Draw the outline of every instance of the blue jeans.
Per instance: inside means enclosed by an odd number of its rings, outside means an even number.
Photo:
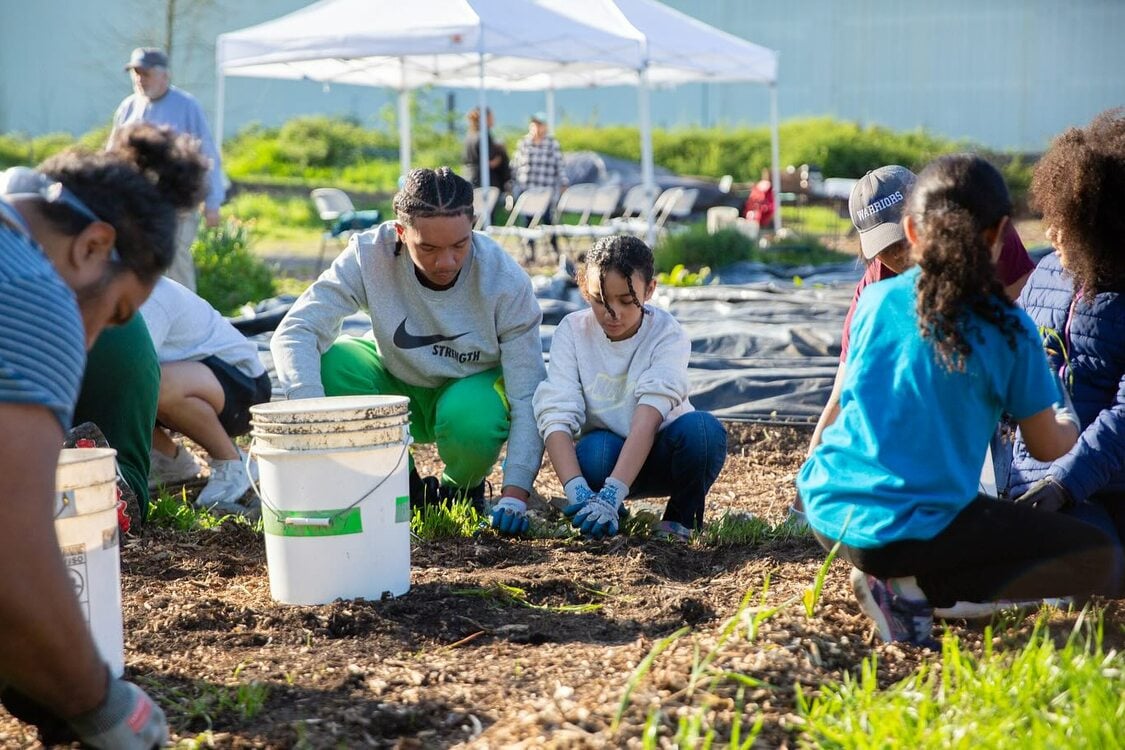
[[[670,496],[662,519],[693,529],[701,527],[707,493],[722,469],[726,456],[726,432],[717,419],[707,412],[693,411],[680,416],[656,435],[653,446],[639,474],[630,487],[630,497],[649,497]],[[625,439],[605,429],[587,433],[577,442],[576,451],[582,473],[593,490],[599,490],[612,471],[624,446]]]

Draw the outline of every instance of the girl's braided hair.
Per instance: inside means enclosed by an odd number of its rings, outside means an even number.
[[[70,149],[49,158],[37,167],[37,171],[63,184],[100,218],[115,228],[115,244],[123,265],[146,283],[155,279],[169,267],[174,257],[178,212],[192,208],[203,199],[208,163],[199,151],[197,140],[185,134],[178,134],[167,127],[138,122],[116,132],[107,151],[99,152]],[[62,232],[77,235],[89,221],[62,205],[44,204],[44,217]]]
[[[1061,243],[1065,250],[1066,269],[1075,280],[1075,286],[1089,299],[1100,292],[1125,291],[1125,254],[1121,249],[1125,231],[1125,109],[1114,109],[1101,113],[1085,129],[1071,128],[1058,137],[1036,166],[1031,186],[1033,206],[1042,212],[1045,225],[1061,233]]]
[[[1013,307],[996,275],[985,231],[998,228],[1001,220],[1011,214],[1011,201],[1002,176],[992,165],[976,155],[957,154],[939,157],[922,171],[908,199],[907,210],[917,225],[919,237],[918,255],[922,273],[918,281],[917,312],[922,336],[932,341],[941,363],[949,370],[962,370],[973,349],[968,337],[971,316],[976,316],[1000,329],[1010,347],[1014,348],[1019,322],[1007,311]]]
[[[584,290],[586,286],[586,280],[592,271],[598,274],[600,287],[604,289],[606,272],[613,270],[621,274],[625,279],[634,304],[643,310],[643,303],[633,285],[632,277],[634,272],[640,272],[646,288],[654,276],[654,259],[652,250],[641,239],[631,236],[610,236],[599,239],[587,254],[581,281]],[[607,306],[607,311],[613,316],[612,307]]]

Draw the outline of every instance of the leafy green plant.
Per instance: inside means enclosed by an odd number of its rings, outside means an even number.
[[[707,279],[711,274],[710,268],[705,266],[700,268],[698,272],[689,271],[683,264],[677,264],[667,273],[662,272],[657,274],[657,280],[659,284],[667,286],[677,287],[700,286],[708,283]]]
[[[693,224],[687,231],[667,234],[658,242],[654,251],[655,266],[658,271],[671,272],[678,266],[699,272],[704,268],[720,268],[735,262],[750,259],[757,247],[754,241],[736,229],[725,229],[710,235],[705,224]]]
[[[411,524],[411,532],[422,540],[431,541],[445,539],[470,537],[480,528],[485,519],[473,506],[469,499],[460,499],[451,503],[445,502],[425,505],[412,513]]]
[[[225,315],[234,314],[242,304],[259,301],[274,296],[272,276],[268,267],[249,251],[251,237],[249,227],[238,220],[228,219],[215,228],[202,228],[192,248],[197,274],[197,293]]]

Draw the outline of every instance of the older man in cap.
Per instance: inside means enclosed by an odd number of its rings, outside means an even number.
[[[204,214],[208,226],[217,226],[219,222],[219,208],[225,196],[220,157],[200,104],[192,95],[170,84],[168,57],[162,50],[154,48],[136,48],[125,68],[131,75],[134,93],[124,99],[115,112],[110,140],[119,128],[137,121],[169,126],[178,132],[190,134],[199,140],[202,153],[211,161],[208,190],[204,203]],[[199,214],[197,209],[182,216],[178,235],[175,260],[166,275],[192,290],[196,290],[195,269],[191,254],[191,246],[198,230]]]

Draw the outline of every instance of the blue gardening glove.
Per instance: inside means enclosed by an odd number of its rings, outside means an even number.
[[[583,476],[579,475],[568,481],[564,486],[564,491],[569,504],[562,510],[565,516],[572,519],[585,505],[597,496],[592,490]]]
[[[165,714],[145,692],[135,684],[119,679],[110,678],[107,697],[98,708],[69,720],[70,727],[85,746],[102,750],[150,750],[163,746],[168,740],[168,728]]]
[[[593,538],[607,537],[616,535],[618,531],[619,515],[623,502],[629,491],[629,486],[610,476],[595,497],[584,505],[573,517],[571,525],[580,529],[583,535]]]
[[[1048,512],[1056,512],[1074,504],[1073,496],[1064,486],[1052,477],[1045,477],[1032,485],[1025,493],[1015,500],[1016,504],[1023,505]]]
[[[502,534],[518,536],[527,532],[529,528],[529,520],[527,514],[527,506],[525,502],[516,498],[504,496],[493,507],[491,518],[491,526]]]

